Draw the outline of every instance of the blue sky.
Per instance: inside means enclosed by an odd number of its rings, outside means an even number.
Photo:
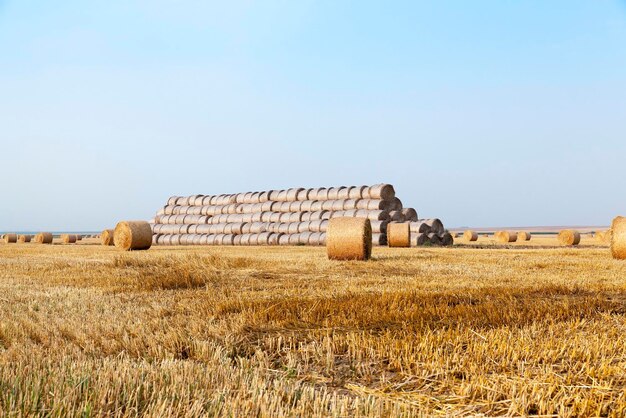
[[[98,230],[115,224],[118,219],[150,218],[171,194],[212,194],[286,187],[392,183],[406,206],[414,206],[422,217],[440,217],[447,226],[487,226],[608,224],[613,216],[626,213],[626,194],[624,189],[626,146],[626,3],[622,1],[344,1],[62,1],[0,0],[0,143],[4,174],[0,186],[0,230]]]

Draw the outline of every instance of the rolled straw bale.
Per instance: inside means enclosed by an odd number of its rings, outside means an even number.
[[[267,232],[261,232],[263,233],[259,233],[257,239],[257,245],[268,245],[268,240],[271,233]]]
[[[298,244],[301,245],[308,245],[310,236],[312,235],[312,233],[307,231],[308,232],[303,232],[298,234],[299,236],[299,240]]]
[[[245,233],[241,235],[240,241],[240,245],[244,245],[245,246],[250,245],[250,240],[251,234],[247,233]]]
[[[330,218],[335,218],[346,217],[344,211],[330,211]],[[353,215],[352,217],[354,217]]]
[[[225,234],[221,233],[223,234],[216,234],[213,243],[213,245],[220,246],[222,245]]]
[[[388,202],[383,200],[375,199],[362,199],[357,202],[357,209],[366,210],[385,210],[388,206]]]
[[[308,245],[320,245],[320,241],[321,233],[317,232],[312,232],[309,237],[308,241]]]
[[[192,234],[196,234],[197,232],[197,228],[202,225],[189,225],[187,229],[187,233]],[[153,234],[154,232],[154,227],[153,229]]]
[[[468,242],[474,242],[478,240],[478,234],[474,231],[470,230],[466,230],[463,235],[464,240]]]
[[[428,234],[427,234],[430,244],[438,246],[439,245],[441,245],[441,239],[438,234],[432,232]]]
[[[440,219],[434,218],[436,219],[429,219],[421,220],[424,222],[430,227],[431,231],[435,233],[440,235],[444,233],[444,228],[443,224]]]
[[[280,222],[281,214],[282,213],[276,212],[272,212],[270,216],[270,222],[276,223]]]
[[[400,199],[396,197],[393,198],[393,199],[389,201],[388,208],[388,210],[392,211],[400,211],[403,209],[403,205]]]
[[[303,213],[301,212],[295,212],[289,214],[289,222],[301,222],[303,217]]]
[[[193,239],[192,240],[192,245],[201,245],[202,237],[202,235],[196,234],[192,235]]]
[[[250,233],[257,234],[263,232],[265,232],[267,229],[267,224],[262,222],[254,222],[253,224],[252,222],[250,229]]]
[[[373,233],[372,236],[372,244],[375,246],[384,246],[388,245],[388,238],[386,234],[382,233]]]
[[[289,211],[292,212],[300,212],[301,210],[302,202],[298,201],[294,201],[290,203],[289,207]]]
[[[235,235],[233,241],[233,245],[236,246],[242,245],[241,244],[241,240],[242,236],[240,235]]]
[[[394,210],[389,212],[390,220],[393,222],[405,222],[405,218],[402,212],[398,210]]]
[[[499,231],[496,236],[496,238],[499,242],[504,243],[509,243],[517,241],[517,233],[508,231]]]
[[[311,210],[312,204],[313,206],[314,201],[308,200],[306,201],[302,201],[301,203],[300,210],[304,212],[310,212]]]
[[[260,245],[259,244],[259,234],[257,233],[253,233],[251,234],[250,235],[249,242],[248,244],[252,246]]]
[[[298,233],[309,232],[315,232],[310,230],[311,221],[305,221],[297,223],[298,227]]]
[[[328,219],[329,213],[328,211],[316,211],[310,213],[308,221],[309,220],[317,220]]]
[[[308,230],[312,232],[322,232],[321,230],[322,222],[325,222],[320,220],[319,220],[316,220],[312,221],[307,221],[308,227],[309,228]]]
[[[290,218],[291,214],[289,213],[281,213],[279,220],[279,222],[284,223],[289,223]]]
[[[358,210],[356,209],[350,209],[348,210],[344,210],[343,212],[346,218],[347,217],[357,217]]]
[[[423,233],[413,233],[412,231],[411,236],[411,245],[414,246],[422,246],[428,242],[430,242],[428,235],[429,234]]]
[[[114,241],[117,248],[128,251],[129,250],[144,250],[149,249],[152,243],[152,231],[149,224],[144,221],[123,221],[118,223],[114,231]]]
[[[253,203],[252,198],[252,192],[245,192],[242,201],[243,204],[251,204]]]
[[[291,188],[287,190],[287,201],[292,202],[297,201],[298,199],[298,194],[306,189],[300,188]]]
[[[279,243],[280,239],[283,234],[277,233],[270,233],[267,239],[267,245],[275,246],[280,244]]]
[[[271,222],[271,220],[273,212],[261,212],[261,222],[267,223]]]
[[[317,212],[322,211],[323,203],[325,201],[315,200],[317,201],[313,201],[310,208],[310,212]]]
[[[404,208],[402,209],[402,213],[404,216],[406,221],[413,222],[414,222],[418,220],[418,216],[416,210],[413,208]]]
[[[387,221],[370,220],[373,234],[374,233],[386,233],[387,229],[387,226],[389,222]]]
[[[350,188],[349,187],[342,186],[338,188],[337,197],[336,199],[339,200],[345,200],[349,198],[349,197]]]
[[[326,232],[322,232],[320,236],[320,245],[326,245],[327,241],[327,234]]]
[[[8,244],[11,243],[17,243],[18,238],[17,235],[18,234],[10,233],[4,235],[4,242]]]
[[[77,237],[76,239],[76,235],[72,234],[63,234],[62,233],[61,238],[62,243],[67,244],[71,244],[76,243]],[[150,241],[152,241],[152,232],[150,228]]]
[[[387,226],[387,239],[389,247],[410,247],[410,227],[409,223],[390,222]]]
[[[18,236],[18,242],[21,243],[30,243],[31,239],[32,239],[31,235],[28,235],[22,234]]]
[[[369,219],[361,218],[335,218],[330,220],[326,237],[327,253],[328,259],[339,260],[367,260],[371,257],[372,241],[372,234],[371,225]]]
[[[389,213],[388,211],[382,210],[369,210],[371,211],[367,211],[367,218],[371,220],[389,221],[390,220]]]
[[[299,245],[300,241],[300,234],[290,234],[289,237],[289,245]]]
[[[114,244],[114,230],[112,229],[107,229],[101,232],[101,241],[102,245],[107,246],[113,246]]]
[[[366,188],[366,186],[354,186],[349,188],[348,194],[348,198],[351,199],[358,200],[362,198],[363,198],[363,192]]]
[[[221,244],[224,245],[230,246],[234,245],[234,243],[235,235],[229,234],[227,234],[222,237],[222,239]]]
[[[311,189],[302,189],[297,193],[296,200],[301,201],[307,201],[309,200],[309,196]]]
[[[317,189],[316,197],[312,199],[322,201],[328,200],[328,189],[324,188],[321,188]]]
[[[526,231],[521,231],[517,233],[518,235],[518,241],[530,241],[532,237],[531,238],[531,233]]]
[[[558,235],[558,239],[561,245],[568,246],[574,246],[579,244],[581,239],[580,232],[573,230],[561,230]]]
[[[267,191],[261,191],[259,195],[259,202],[262,203],[268,202],[270,201],[269,196],[269,192]]]
[[[334,202],[333,200],[325,200],[327,201],[323,201],[321,206],[322,210],[332,211]]]
[[[235,196],[235,202],[239,204],[241,204],[245,203],[245,193],[237,193]],[[203,206],[204,204],[204,198],[203,200]]]
[[[268,193],[268,200],[272,201],[276,201],[277,197],[278,197],[279,191],[277,190],[269,190]]]
[[[260,203],[260,193],[258,192],[253,192],[251,196],[251,199],[252,203],[256,204]]]
[[[278,203],[271,201],[266,201],[262,203],[261,204],[261,211],[264,212],[272,212],[273,210],[273,206]]]
[[[454,239],[451,233],[446,231],[440,238],[441,238],[441,242],[443,246],[452,246],[454,243]]]
[[[168,199],[167,204],[168,206],[172,206],[176,205],[177,201],[178,200],[180,196],[173,196]]]
[[[612,232],[611,230],[608,230],[604,231],[597,231],[595,234],[595,239],[600,242],[603,243],[610,243],[612,239]]]
[[[291,235],[300,233],[299,232],[299,223],[295,222],[296,223],[288,223],[288,229],[287,233]]]
[[[364,199],[366,197],[370,199],[374,199],[391,200],[395,197],[395,191],[392,185],[388,184],[379,184],[371,186],[367,189],[367,196],[364,195]]]
[[[253,203],[253,209],[252,209],[254,213],[261,212],[263,212],[263,204],[259,203],[255,203],[254,205]]]
[[[332,187],[328,189],[327,199],[330,200],[336,200],[338,199],[339,187]]]
[[[329,210],[338,211],[343,211],[344,209],[345,199],[343,200],[337,200],[331,201],[332,203],[331,209]]]
[[[342,208],[339,210],[355,210],[357,209],[358,199],[346,199],[342,201],[343,203]]]
[[[159,217],[166,214],[165,212],[166,208],[167,207],[162,207],[164,208],[161,208],[157,211],[156,216]]]
[[[52,244],[53,240],[53,235],[50,233],[46,232],[42,232],[35,235],[35,242],[41,244]]]
[[[273,207],[273,211],[283,213],[288,213],[290,212],[290,208],[291,202],[276,202]]]
[[[304,221],[309,221],[313,220],[311,219],[312,212],[302,212],[302,215],[301,220]],[[312,219],[314,220],[316,219]]]
[[[261,213],[253,213],[252,216],[251,222],[261,222],[261,217],[262,219]]]
[[[278,233],[287,234],[289,234],[289,228],[291,224],[289,223],[278,223]]]
[[[280,190],[275,200],[276,201],[280,202],[284,202],[288,201],[287,198],[287,190]]]
[[[288,246],[289,244],[289,238],[290,236],[286,234],[280,234],[278,245],[283,246]]]

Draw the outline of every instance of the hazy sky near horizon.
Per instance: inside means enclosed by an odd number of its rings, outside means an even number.
[[[170,195],[214,194],[275,188],[392,183],[406,206],[414,206],[422,217],[440,217],[446,226],[603,225],[626,209],[626,2],[605,0],[451,1],[165,1],[0,0],[0,151],[3,175],[0,184],[0,230],[99,230],[121,219],[149,219]]]

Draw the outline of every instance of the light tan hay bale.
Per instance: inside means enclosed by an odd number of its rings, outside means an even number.
[[[236,194],[235,195],[235,202],[239,204],[241,204],[245,203],[245,193],[238,193]],[[204,205],[204,198],[202,202]]]
[[[332,211],[333,209],[333,205],[334,201],[332,200],[325,200],[327,201],[323,201],[321,206],[322,210]]]
[[[52,244],[53,240],[53,235],[50,233],[46,232],[42,232],[35,235],[35,240],[34,238],[35,243],[44,244]]]
[[[342,186],[338,188],[337,196],[337,200],[345,200],[349,198],[349,195],[350,189],[351,188]]]
[[[286,246],[290,245],[289,243],[290,235],[285,234],[281,234],[279,238],[278,245],[282,246]]]
[[[233,241],[233,245],[236,246],[240,246],[241,244],[241,235],[235,235]]]
[[[373,234],[374,233],[386,233],[387,229],[387,226],[389,222],[387,221],[370,220]]]
[[[411,245],[414,246],[422,246],[428,242],[430,242],[428,235],[429,234],[423,233],[411,233]]]
[[[245,246],[249,245],[250,239],[251,234],[247,233],[245,233],[241,235],[240,241],[240,245],[244,245]]]
[[[251,221],[254,222],[261,222],[261,213],[254,213],[253,212]]]
[[[312,205],[311,203],[310,211],[313,212],[317,212],[322,211],[322,208],[324,201],[313,201]]]
[[[281,213],[279,220],[280,223],[288,223],[291,215],[290,213]]]
[[[474,242],[478,240],[478,234],[474,231],[470,230],[466,230],[463,235],[464,240],[468,242]]]
[[[284,235],[283,234],[277,233],[270,233],[267,239],[267,245],[269,245],[274,246],[279,245],[280,238]]]
[[[196,234],[198,226],[202,226],[200,225],[189,225],[187,231],[190,234]],[[153,228],[153,232],[154,234],[154,230]]]
[[[410,247],[410,227],[409,223],[404,223],[390,222],[387,226],[387,239],[389,247]]]
[[[301,201],[305,201],[309,200],[309,196],[311,189],[301,189],[297,194],[296,200]]]
[[[23,234],[18,236],[18,242],[21,243],[30,243],[31,239],[32,239],[31,235],[25,235]]]
[[[495,236],[498,241],[502,243],[509,243],[517,241],[517,233],[508,231],[499,231]]]
[[[383,233],[373,233],[372,236],[372,244],[375,246],[384,246],[388,245],[388,242],[387,235]]]
[[[5,234],[4,237],[4,241],[6,244],[13,243],[17,243],[18,238],[17,234],[11,233],[9,234]]]
[[[327,198],[327,200],[336,200],[338,199],[339,187],[332,187],[328,189]]]
[[[403,205],[400,199],[396,197],[393,198],[393,199],[389,201],[388,210],[392,211],[392,210],[396,211],[400,211],[403,209]]]
[[[215,225],[197,225],[195,231],[196,229],[196,233],[203,234],[209,234],[214,226]]]
[[[390,220],[389,213],[388,211],[382,210],[370,210],[372,211],[368,211],[368,213],[367,218],[371,220],[389,221]]]
[[[114,230],[112,229],[107,229],[101,232],[101,241],[102,245],[107,246],[113,246],[114,244]]]
[[[335,218],[330,220],[326,237],[327,247],[327,255],[329,259],[340,260],[367,260],[371,257],[372,239],[372,234],[371,225],[369,219],[359,218]]]
[[[289,240],[289,245],[293,246],[295,245],[299,245],[300,239],[300,235],[298,234],[290,234],[289,236],[288,234]]]
[[[266,224],[262,222],[255,222],[251,224],[250,229],[250,233],[255,234],[256,234],[267,231],[266,230]]]
[[[298,201],[294,201],[290,203],[289,207],[289,211],[292,212],[300,212],[301,210],[302,202]]]
[[[415,222],[410,222],[410,229],[412,232],[419,233],[425,233],[427,234],[432,232],[431,227],[422,220]]]
[[[427,219],[423,220],[430,228],[432,230],[430,231],[439,235],[442,235],[445,231],[443,224],[439,219],[435,218],[433,219]]]
[[[327,211],[321,211],[318,213],[322,214],[320,215],[320,219],[325,220],[329,220],[331,217],[331,212]]]
[[[346,199],[342,201],[343,203],[342,208],[337,210],[356,210],[357,208],[358,200],[354,199]]]
[[[305,221],[297,223],[298,227],[298,233],[309,232],[315,232],[310,230],[311,221]]]
[[[298,234],[299,238],[298,245],[308,245],[308,242],[310,237],[312,233],[307,231],[307,232],[300,233]]]
[[[271,222],[271,219],[273,212],[262,212],[261,215],[261,222],[267,223]]]
[[[406,221],[414,222],[418,220],[418,216],[416,210],[413,208],[404,208],[402,209],[402,213],[404,216]]]
[[[271,212],[273,211],[273,207],[276,203],[277,202],[267,201],[262,203],[261,204],[261,211],[264,212]]]
[[[254,204],[246,203],[247,204],[243,204],[239,205],[238,209],[241,214],[249,214],[254,213],[254,208],[255,208]]]
[[[303,213],[301,212],[294,212],[296,213],[291,213],[289,217],[289,222],[300,222],[302,221]]]
[[[279,192],[278,190],[269,190],[268,193],[268,200],[272,201],[276,201],[278,196]]]
[[[67,244],[71,244],[76,243],[76,235],[72,234],[63,234],[62,233],[61,238],[62,243]],[[152,232],[150,229],[150,240],[152,240]]]
[[[338,211],[342,211],[344,210],[344,206],[345,200],[336,200],[332,201],[329,202],[332,202],[331,209],[328,210]]]
[[[531,233],[526,231],[521,231],[517,233],[518,235],[518,241],[530,241],[532,237],[531,238]]]
[[[309,231],[314,232],[322,232],[320,228],[321,228],[322,224],[323,221],[319,220],[315,220],[313,221],[309,221],[307,222],[308,224]]]
[[[243,198],[243,203],[246,204],[252,204],[252,192],[245,192]]]
[[[357,202],[357,209],[364,210],[382,210],[387,208],[388,202],[382,200],[374,199],[362,199]]]
[[[269,192],[265,191],[261,191],[263,192],[259,192],[259,203],[264,203],[270,201],[269,196]]]
[[[288,228],[287,233],[291,235],[298,234],[299,232],[299,223],[288,223]]]
[[[259,203],[254,203],[252,209],[253,213],[259,213],[263,212],[263,204]]]
[[[454,243],[454,238],[451,233],[450,233],[446,231],[440,238],[441,238],[441,242],[443,246],[452,246]]]
[[[280,222],[281,214],[282,213],[276,212],[271,212],[269,219],[269,221],[273,223],[277,223]]]
[[[114,233],[114,242],[116,247],[123,250],[145,250],[149,249],[152,243],[152,231],[150,225],[144,221],[122,221],[117,224]]]
[[[315,196],[314,200],[323,201],[328,200],[328,189],[324,188],[318,188],[317,191],[316,198]]]
[[[263,233],[259,233],[257,239],[257,245],[268,245],[268,241],[270,236],[270,233],[268,232],[261,232]]]
[[[297,201],[298,199],[298,194],[306,189],[300,188],[291,188],[287,190],[287,201],[292,202]]]
[[[351,199],[358,200],[362,198],[363,198],[363,192],[366,188],[366,186],[354,186],[349,188],[348,194],[348,198]]]
[[[430,243],[431,244],[436,246],[441,245],[441,238],[436,233],[432,233],[432,232],[428,234],[428,239]]]
[[[568,246],[574,246],[579,244],[581,237],[579,232],[574,230],[561,230],[558,235],[558,239],[561,245]]]
[[[337,218],[346,217],[344,211],[330,211],[330,218]]]
[[[213,196],[205,196],[202,201],[202,206],[210,206],[211,198],[212,200]]]
[[[285,234],[289,234],[289,228],[291,224],[289,223],[279,223],[278,226],[278,232],[281,233]]]
[[[321,234],[318,232],[312,232],[309,236],[307,244],[310,245],[315,246],[320,245],[320,238]]]
[[[390,220],[393,222],[405,222],[405,220],[404,216],[401,211],[395,210],[396,211],[391,211],[389,212]]]
[[[254,233],[250,235],[249,245],[253,246],[260,245],[259,240],[259,235],[261,234],[254,234]]]
[[[260,192],[253,192],[251,198],[253,203],[257,204],[261,203],[260,198],[261,196]]]
[[[344,213],[345,217],[357,217],[358,210],[354,209],[349,209],[351,210],[347,210],[341,211]]]
[[[176,205],[176,203],[180,196],[173,196],[168,199],[167,204],[168,206],[172,206]]]
[[[303,212],[310,212],[311,210],[312,204],[313,206],[314,201],[307,200],[309,201],[302,201],[301,203],[300,210]]]
[[[287,190],[280,190],[275,200],[279,202],[286,202],[287,200]]]
[[[368,194],[368,198],[373,199],[392,200],[395,196],[395,191],[392,185],[388,184],[378,184],[369,187]]]
[[[227,234],[223,236],[221,244],[224,245],[230,246],[234,245],[234,243],[235,235],[229,234]]]

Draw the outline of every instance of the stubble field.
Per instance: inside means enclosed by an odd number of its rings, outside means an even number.
[[[372,262],[331,262],[326,259],[324,248],[292,247],[156,247],[146,252],[126,253],[97,245],[45,246],[30,244],[0,245],[0,415],[31,416],[371,416],[493,415],[624,416],[626,412],[626,263],[612,260],[607,249],[586,238],[580,248],[554,248],[555,241],[533,240],[535,247],[517,244],[501,248],[485,238],[476,245],[447,248],[399,249],[375,248]]]

